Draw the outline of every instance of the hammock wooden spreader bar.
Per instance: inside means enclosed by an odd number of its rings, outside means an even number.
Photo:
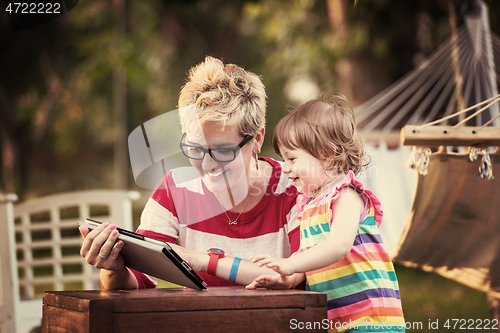
[[[500,127],[496,126],[487,126],[495,120],[500,117],[499,113],[481,126],[463,126],[468,120],[478,115],[500,101],[500,95],[497,95],[468,108],[432,122],[422,125],[405,125],[401,131],[401,141],[403,145],[422,146],[428,147],[451,146],[485,147],[492,146],[500,146]],[[482,105],[488,103],[488,104],[453,126],[432,126],[454,117],[456,117]]]
[[[500,146],[500,127],[487,127],[465,126],[461,127],[445,126],[431,126],[422,128],[421,126],[413,125],[406,125],[401,132],[401,141],[403,145],[432,147],[447,146],[460,146],[477,147]]]

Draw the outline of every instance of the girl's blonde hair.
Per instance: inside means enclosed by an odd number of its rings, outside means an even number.
[[[362,137],[356,129],[353,109],[343,95],[335,95],[327,100],[312,100],[293,110],[280,120],[273,133],[272,142],[275,152],[281,156],[280,148],[292,149],[303,149],[317,159],[325,163],[327,170],[337,169],[337,172],[346,172],[351,169],[356,175],[365,168],[369,162],[365,160]]]
[[[222,126],[220,130],[224,131],[225,126],[236,126],[242,135],[253,135],[261,128],[265,128],[266,101],[267,97],[263,83],[256,74],[246,71],[237,65],[231,64],[224,65],[221,60],[207,56],[203,62],[192,68],[189,72],[188,80],[181,90],[179,100],[180,119],[183,133],[191,126],[197,126],[193,122],[199,120],[198,127],[210,122],[220,122]],[[182,112],[188,109],[192,112]],[[197,116],[193,118],[193,111]]]

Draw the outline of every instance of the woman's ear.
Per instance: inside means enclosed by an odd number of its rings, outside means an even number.
[[[265,133],[265,129],[266,128],[262,127],[254,134],[254,140],[256,141],[255,146],[253,151],[260,151],[264,141]]]

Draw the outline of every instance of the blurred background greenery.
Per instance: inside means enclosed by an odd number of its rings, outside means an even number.
[[[273,156],[269,135],[286,110],[318,94],[338,92],[345,94],[354,106],[361,104],[410,71],[451,35],[450,12],[462,12],[467,6],[467,0],[357,0],[302,0],[148,0],[136,1],[114,0],[84,0],[67,14],[46,24],[14,33],[10,28],[4,5],[0,5],[0,139],[2,149],[0,160],[0,191],[18,194],[20,201],[58,192],[98,188],[127,188],[143,191],[142,201],[137,204],[134,222],[138,224],[139,214],[150,192],[135,186],[127,153],[127,136],[133,129],[156,116],[177,108],[178,93],[185,80],[188,69],[210,55],[221,58],[225,63],[235,63],[262,76],[268,95],[267,139],[262,155]],[[488,318],[489,314],[484,295],[435,275],[398,266],[404,309],[408,321],[426,321],[435,318]],[[491,30],[500,35],[500,0],[484,0],[488,6]],[[296,82],[307,82],[310,90],[297,90]]]
[[[105,1],[85,0],[57,20],[12,34],[4,8],[0,12],[0,138],[2,146],[0,188],[7,192],[15,192],[22,200],[51,193],[90,188],[135,188],[126,148],[126,137],[136,127],[155,116],[176,109],[179,90],[185,81],[188,69],[210,55],[235,63],[262,76],[268,93],[268,135],[287,109],[303,101],[293,87],[298,78],[312,82],[315,88],[309,94],[343,92],[356,107],[407,73],[450,36],[450,6],[465,6],[466,0],[361,0],[354,6],[354,0],[246,0],[228,1],[217,0],[163,1],[158,0],[130,1],[121,0]],[[491,30],[500,34],[500,2],[495,0],[488,0]],[[266,140],[263,154],[271,155],[270,140]]]

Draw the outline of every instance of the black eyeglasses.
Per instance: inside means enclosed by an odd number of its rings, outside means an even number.
[[[184,143],[186,133],[184,133],[182,137],[179,145],[182,152],[185,156],[191,159],[198,160],[203,160],[207,152],[215,161],[222,162],[226,163],[235,160],[237,154],[240,149],[254,137],[251,135],[246,135],[242,141],[234,148],[205,148],[201,146],[197,145],[191,145]]]

